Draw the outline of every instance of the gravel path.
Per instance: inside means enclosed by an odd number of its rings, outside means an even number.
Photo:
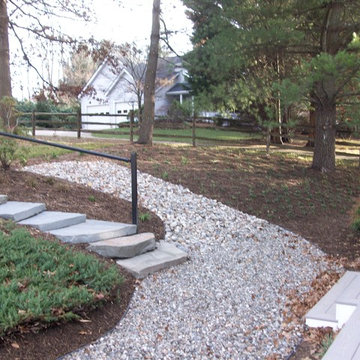
[[[319,250],[299,236],[258,218],[243,213],[215,201],[193,193],[189,190],[143,173],[138,173],[140,203],[157,214],[166,223],[166,240],[174,243],[188,252],[190,259],[187,263],[148,277],[138,285],[128,313],[112,332],[101,338],[95,343],[65,357],[65,359],[264,359],[275,353],[282,359],[286,359],[300,339],[299,329],[295,324],[293,330],[284,337],[279,336],[282,332],[283,315],[288,291],[295,288],[303,292],[309,290],[308,285],[319,272],[330,267]],[[58,177],[87,185],[99,190],[109,192],[126,199],[130,199],[130,175],[128,169],[111,162],[70,162],[43,164],[25,168],[29,171]]]

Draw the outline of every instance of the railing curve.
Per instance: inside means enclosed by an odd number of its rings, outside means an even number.
[[[31,142],[50,146],[78,152],[96,156],[129,163],[131,164],[131,177],[132,211],[132,223],[138,226],[138,212],[137,181],[137,156],[136,152],[132,152],[130,159],[121,157],[114,155],[99,152],[70,146],[41,140],[4,132],[0,131],[0,135],[3,136]]]

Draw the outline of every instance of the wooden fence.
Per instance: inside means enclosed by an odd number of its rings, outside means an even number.
[[[36,112],[34,111],[30,113],[20,113],[19,118],[26,116],[31,120],[20,120],[17,122],[31,127],[33,136],[36,136],[36,129],[44,129],[44,127],[40,127],[39,124],[46,124],[52,127],[57,126],[55,130],[65,130],[77,132],[77,138],[81,138],[81,133],[92,133],[129,136],[130,143],[134,141],[134,136],[138,126],[135,120],[134,112],[130,110],[129,114],[104,114],[82,113],[79,111],[75,113],[56,113]],[[192,130],[191,136],[176,134],[153,134],[153,137],[169,138],[170,140],[175,138],[187,140],[191,140],[193,146],[196,146],[197,140],[226,143],[235,143],[236,141],[232,140],[208,138],[197,135],[196,129],[205,126],[223,130],[230,130],[253,134],[260,134],[265,138],[269,135],[268,129],[262,127],[254,121],[243,121],[238,119],[226,118],[195,117],[185,122]],[[311,141],[314,139],[303,133],[311,133],[313,129],[310,125],[305,125],[292,126],[283,135],[273,131],[269,134],[273,137],[291,140],[298,140]],[[118,123],[112,123],[81,121],[84,116],[93,117],[126,118],[127,121]],[[118,128],[129,128],[129,131],[97,130],[87,129],[83,129],[83,125],[96,125],[115,126]],[[57,119],[65,119],[70,116],[76,119],[72,121],[39,119],[39,116],[55,117]],[[339,133],[350,135],[351,131],[347,129],[338,129]],[[360,146],[352,143],[347,143],[353,146]],[[219,125],[226,123],[226,127]],[[286,129],[286,124],[281,127]],[[158,122],[155,120],[155,127]]]

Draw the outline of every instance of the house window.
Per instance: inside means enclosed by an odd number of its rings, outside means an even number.
[[[128,113],[128,110],[124,110],[124,113]]]
[[[120,114],[123,112],[120,110],[118,110],[117,113]]]

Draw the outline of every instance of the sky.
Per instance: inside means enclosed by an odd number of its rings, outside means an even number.
[[[99,40],[110,40],[118,44],[129,42],[135,42],[139,48],[146,48],[150,43],[150,37],[152,17],[152,0],[93,0],[93,11],[94,15],[90,23],[85,23],[79,20],[73,21],[67,20],[63,20],[60,25],[63,31],[68,34],[77,38],[81,37],[86,39],[92,36]],[[162,0],[161,5],[162,15],[168,29],[177,33],[170,38],[170,44],[178,54],[183,54],[191,49],[190,37],[192,32],[192,25],[190,20],[185,16],[185,8],[181,0]],[[12,75],[13,81],[13,96],[19,99],[24,99],[29,97],[41,84],[34,71],[28,70],[26,66],[21,67],[17,66],[14,70]],[[61,77],[61,69],[55,57],[55,63],[52,65],[53,69],[53,82],[56,83],[58,78]],[[44,59],[39,59],[37,65],[41,72],[44,67]],[[12,52],[20,51],[13,47]]]

